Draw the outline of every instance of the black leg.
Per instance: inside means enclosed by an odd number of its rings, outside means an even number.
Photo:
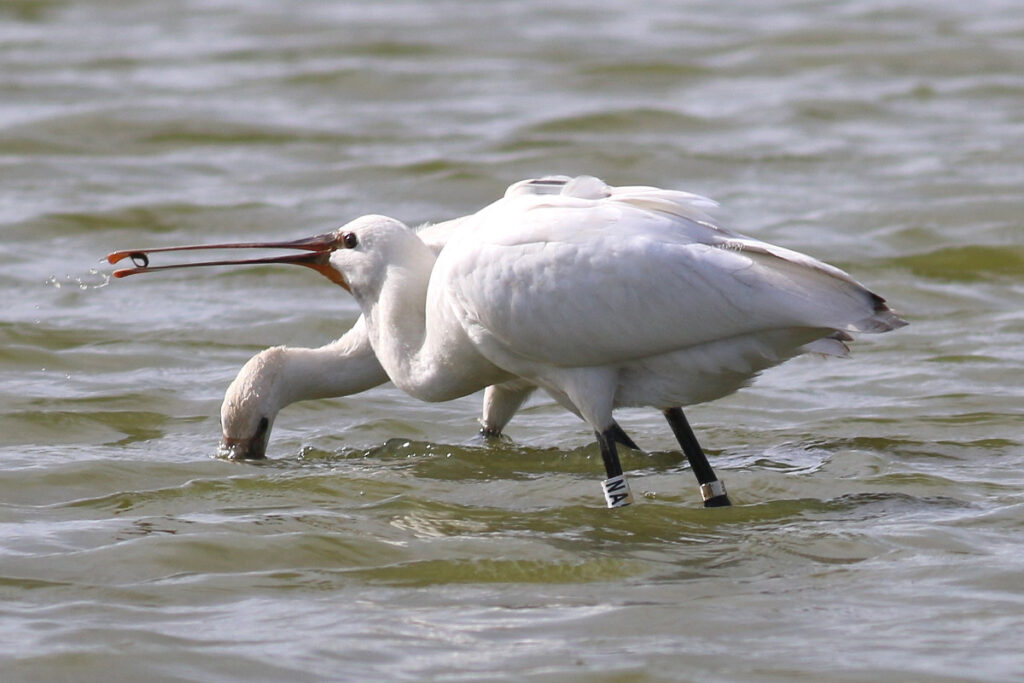
[[[621,427],[617,422],[613,422],[611,429],[614,441],[630,449],[639,451],[640,449],[636,444]]]
[[[717,478],[691,428],[681,408],[675,407],[663,411],[667,421],[681,446],[699,483],[705,507],[731,506],[731,502],[721,481]]]
[[[597,437],[608,478],[602,482],[602,486],[608,507],[613,508],[626,506],[634,502],[622,469],[615,444],[615,427],[618,425],[614,425],[603,432],[595,432]]]
[[[614,433],[614,426],[602,432],[595,432],[600,448],[606,472],[608,478],[614,478],[622,475],[623,473],[615,444]]]

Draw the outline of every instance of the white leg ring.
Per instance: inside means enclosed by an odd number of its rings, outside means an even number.
[[[706,501],[712,498],[726,494],[726,490],[724,484],[721,480],[715,480],[700,486],[700,492],[703,500]]]
[[[633,497],[628,482],[624,474],[611,478],[607,479],[602,482],[602,487],[608,508],[612,508],[623,507],[629,505],[633,502]]]

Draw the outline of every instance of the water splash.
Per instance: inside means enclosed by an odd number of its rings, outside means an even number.
[[[51,275],[44,283],[48,285],[60,290],[63,286],[75,286],[81,290],[98,289],[108,285],[111,277],[109,273],[104,273],[95,268],[90,268],[86,277],[73,277],[69,274],[65,274],[63,281],[55,275]]]

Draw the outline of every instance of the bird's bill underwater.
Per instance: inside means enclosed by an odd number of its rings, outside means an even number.
[[[250,438],[231,438],[223,435],[217,450],[217,456],[231,460],[262,460],[266,458],[266,451],[267,439],[265,435],[260,435]]]
[[[107,262],[115,264],[128,257],[135,267],[116,270],[113,275],[116,279],[136,274],[172,269],[211,266],[264,264],[292,264],[305,266],[317,271],[333,282],[350,291],[349,287],[340,273],[329,264],[330,255],[340,244],[341,236],[338,231],[290,241],[210,244],[206,245],[191,245],[117,251],[107,255]],[[231,259],[150,266],[150,254],[162,252],[206,250],[222,250],[227,249],[292,249],[304,251],[308,253],[246,259]]]

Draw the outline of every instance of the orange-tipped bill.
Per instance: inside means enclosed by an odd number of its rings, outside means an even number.
[[[255,264],[293,264],[306,266],[319,272],[333,282],[347,289],[350,289],[340,273],[330,266],[329,259],[337,245],[338,237],[336,233],[326,233],[321,235],[290,241],[254,243],[235,243],[204,245],[195,245],[119,251],[111,253],[107,256],[107,261],[113,265],[128,257],[135,267],[116,270],[112,275],[116,278],[122,278],[131,275],[163,270],[194,267]],[[155,253],[177,251],[208,250],[221,250],[223,249],[294,249],[309,252],[302,254],[294,254],[270,257],[205,261],[155,266],[150,266],[150,255]]]

